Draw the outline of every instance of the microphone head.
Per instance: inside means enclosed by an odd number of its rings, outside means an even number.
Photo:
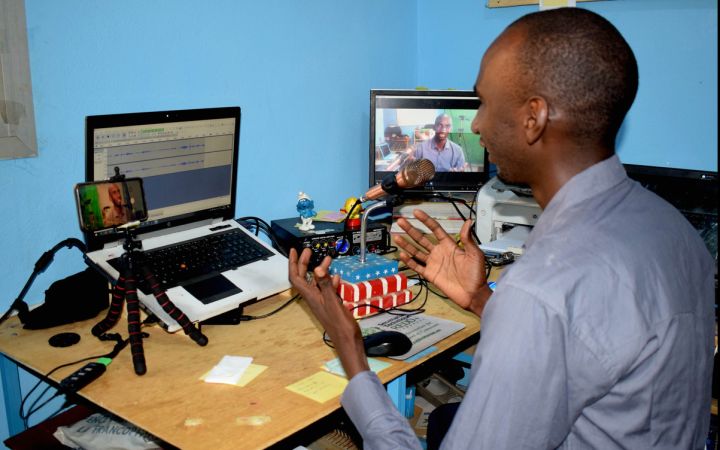
[[[393,195],[397,195],[401,193],[403,189],[410,189],[424,184],[433,178],[435,174],[435,166],[429,159],[421,159],[412,162],[404,166],[401,170],[394,174],[389,174],[384,177],[381,183],[370,188],[365,195],[360,198],[360,202],[376,199],[388,194]]]
[[[408,164],[401,170],[399,174],[401,178],[397,183],[403,188],[410,188],[420,186],[433,178],[435,174],[435,166],[429,159],[419,159]]]

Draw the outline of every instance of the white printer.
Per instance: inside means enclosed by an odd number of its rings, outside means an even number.
[[[542,211],[533,197],[529,188],[523,188],[506,184],[495,177],[484,184],[478,193],[475,204],[476,212],[476,233],[481,243],[480,247],[485,253],[498,254],[509,252],[520,256],[523,252],[523,245],[532,228],[536,223]]]

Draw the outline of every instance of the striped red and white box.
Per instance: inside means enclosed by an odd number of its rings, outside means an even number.
[[[383,311],[378,308],[387,309],[400,306],[408,303],[412,300],[413,295],[410,289],[404,289],[400,291],[373,297],[368,299],[362,300],[356,302],[348,301],[342,301],[346,308],[350,310],[355,318],[359,318],[369,316]]]
[[[341,280],[338,289],[338,293],[343,301],[356,302],[370,298],[402,290],[408,288],[408,281],[407,276],[401,273],[386,276],[366,281],[362,281],[353,283]]]

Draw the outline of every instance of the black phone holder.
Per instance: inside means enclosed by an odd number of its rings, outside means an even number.
[[[94,336],[101,337],[118,322],[125,301],[127,305],[127,317],[129,338],[134,369],[137,375],[143,375],[147,371],[142,340],[139,302],[137,294],[138,279],[142,279],[150,290],[158,303],[182,328],[185,333],[200,346],[207,345],[208,339],[187,317],[179,308],[174,305],[144,262],[141,242],[135,240],[135,232],[132,226],[129,224],[116,229],[124,234],[124,240],[123,247],[125,252],[120,258],[120,274],[113,289],[110,307],[105,318],[93,327],[91,331]]]

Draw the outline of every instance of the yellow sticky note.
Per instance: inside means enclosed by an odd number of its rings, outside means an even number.
[[[321,403],[338,396],[343,392],[348,382],[347,379],[323,371],[321,371],[286,387],[286,389]]]
[[[251,381],[265,370],[267,369],[267,366],[256,364],[251,364],[245,371],[241,377],[237,382],[236,385],[242,387],[246,386]]]

